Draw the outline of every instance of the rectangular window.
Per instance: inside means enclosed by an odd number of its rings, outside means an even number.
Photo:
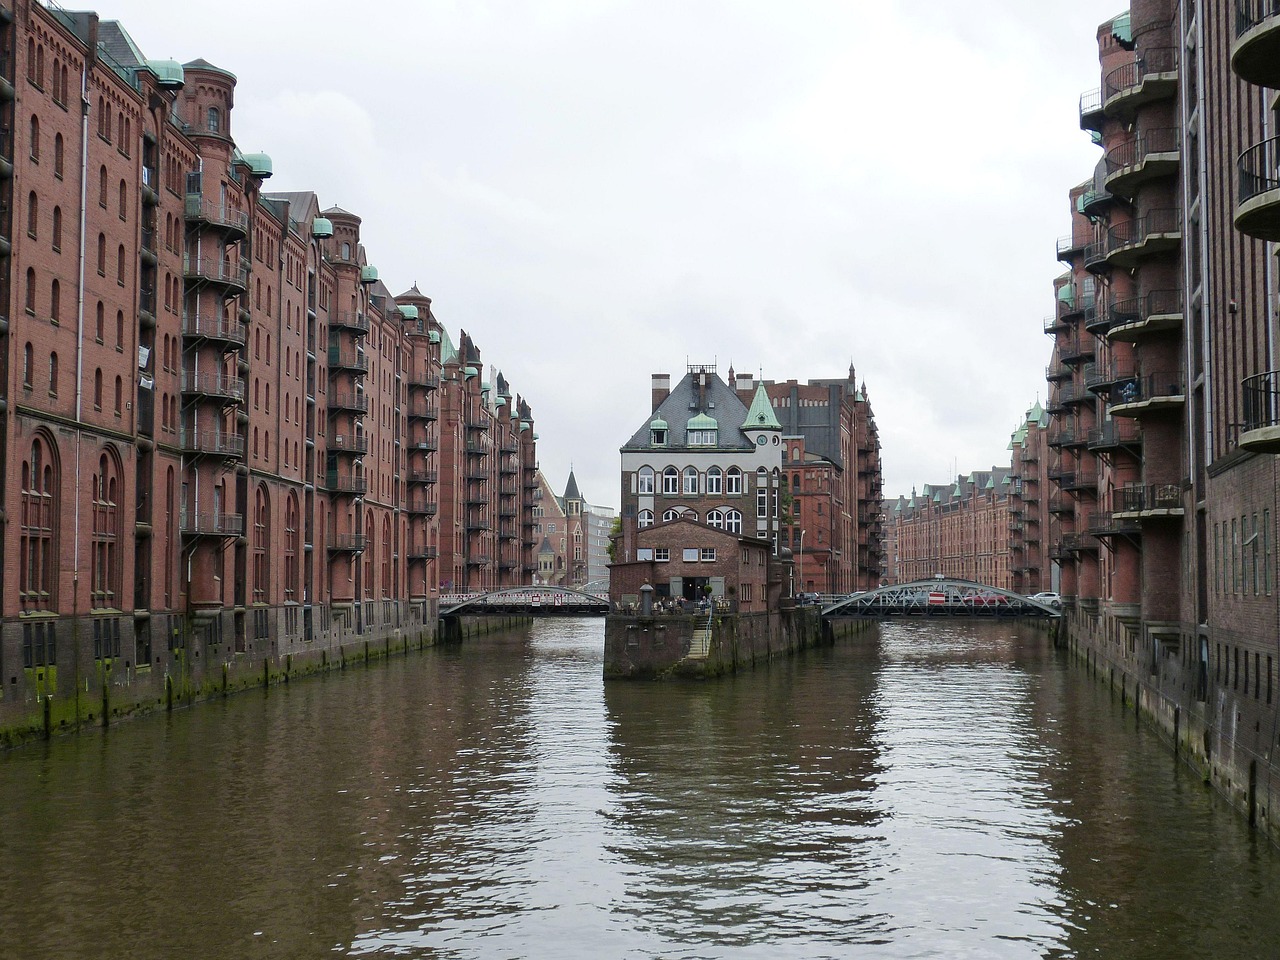
[[[767,518],[769,514],[769,491],[765,488],[759,488],[757,491],[757,518]]]
[[[1252,529],[1250,536],[1250,574],[1252,582],[1252,593],[1256,596],[1259,592],[1259,541],[1258,517],[1256,511],[1251,518]]]
[[[682,558],[684,562],[698,562],[699,556],[699,552],[698,548],[684,548],[682,552]]]
[[[655,548],[655,560],[659,562],[669,562],[670,558],[670,553],[669,548]]]
[[[740,495],[742,492],[742,474],[735,469],[727,474],[726,479],[726,493],[729,495]]]
[[[696,495],[698,492],[698,474],[695,470],[691,469],[684,474],[684,495]]]
[[[637,561],[650,561],[654,559],[654,548],[637,548]]]
[[[1261,532],[1263,560],[1263,585],[1265,594],[1269,596],[1272,592],[1271,574],[1270,517],[1268,508],[1263,510],[1263,523]]]
[[[705,548],[701,548],[700,556],[701,562],[716,562],[716,548]]]
[[[721,475],[718,470],[713,470],[708,472],[706,479],[706,492],[709,494],[718,495],[722,492]]]

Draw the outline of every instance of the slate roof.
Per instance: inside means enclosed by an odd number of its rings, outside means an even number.
[[[687,449],[686,429],[689,420],[701,413],[715,418],[720,427],[717,447],[695,447],[698,451],[722,450],[750,450],[755,448],[742,432],[748,410],[736,393],[717,374],[708,373],[706,409],[699,408],[693,374],[687,373],[676,385],[655,411],[645,418],[643,423],[623,446],[621,450],[676,449]],[[655,449],[651,443],[650,424],[656,418],[664,419],[668,425],[667,443]]]
[[[563,497],[564,500],[581,500],[582,498],[572,467],[569,476]]]

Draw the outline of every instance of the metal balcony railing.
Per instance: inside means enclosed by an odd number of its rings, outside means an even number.
[[[1104,103],[1119,95],[1130,93],[1147,82],[1148,78],[1156,75],[1177,73],[1179,60],[1178,48],[1170,46],[1149,48],[1143,51],[1131,62],[1110,71],[1104,79],[1103,90]]]
[[[1242,427],[1245,432],[1280,426],[1280,371],[1269,371],[1246,378],[1242,382],[1242,406],[1243,420]]]
[[[244,516],[237,514],[228,514],[197,512],[189,512],[184,509],[180,513],[179,525],[183,535],[198,536],[238,537],[244,534]]]
[[[207,455],[240,458],[244,456],[246,447],[245,439],[238,435],[212,430],[190,430],[184,427],[179,432],[180,445],[185,452]]]
[[[248,329],[246,325],[235,320],[231,320],[221,315],[210,314],[204,315],[194,315],[184,312],[182,322],[182,333],[184,337],[209,339],[244,345],[248,338]]]

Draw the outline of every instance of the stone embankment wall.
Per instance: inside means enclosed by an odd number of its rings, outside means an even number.
[[[704,678],[726,675],[779,656],[785,656],[867,628],[870,621],[844,620],[824,623],[815,607],[754,614],[694,615],[610,615],[606,621],[604,676],[608,679],[649,679]]]
[[[1172,750],[1273,842],[1280,843],[1280,771],[1274,747],[1277,741],[1276,704],[1255,669],[1242,684],[1233,658],[1221,662],[1216,649],[1207,649],[1202,667],[1199,637],[1191,635],[1144,635],[1137,618],[1112,616],[1108,611],[1083,605],[1065,611],[1058,638],[1094,678],[1110,687],[1125,706],[1164,735]]]
[[[62,647],[57,665],[26,669],[21,684],[4,677],[6,689],[0,699],[0,749],[154,712],[187,706],[247,689],[261,688],[328,671],[340,671],[425,649],[447,639],[439,635],[436,622],[405,623],[399,628],[363,632],[335,630],[319,634],[309,643],[248,642],[246,651],[235,652],[218,631],[191,631],[178,646],[155,651],[151,664],[138,670],[128,659],[95,656],[94,641],[88,628]],[[451,641],[504,630],[528,623],[526,617],[460,617]]]

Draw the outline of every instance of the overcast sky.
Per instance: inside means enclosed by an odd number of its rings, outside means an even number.
[[[394,294],[417,282],[450,332],[463,328],[533,407],[542,470],[561,491],[571,464],[588,501],[617,506],[620,446],[648,416],[651,373],[683,374],[687,363],[714,363],[778,380],[844,376],[851,361],[867,387],[881,433],[886,496],[1008,461],[1008,436],[1044,389],[1049,346],[1041,321],[1052,309],[1056,237],[1069,229],[1068,188],[1088,177],[1100,153],[1078,127],[1078,96],[1098,84],[1096,27],[1125,8],[1114,2],[1029,3],[1025,0],[878,2],[504,2],[229,0],[198,8],[153,0],[104,0],[100,16],[120,20],[148,58],[206,59],[239,77],[231,131],[241,149],[273,157],[272,190],[308,190],[361,216],[368,255]]]

